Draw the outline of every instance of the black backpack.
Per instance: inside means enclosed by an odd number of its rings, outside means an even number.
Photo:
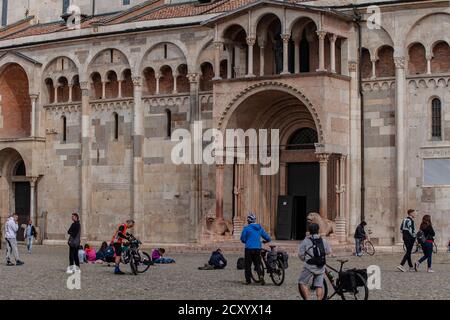
[[[237,263],[237,268],[238,270],[242,270],[245,269],[245,259],[243,257],[239,257],[241,258],[238,258]]]
[[[313,247],[313,257],[306,261],[307,264],[314,265],[318,267],[323,267],[326,263],[326,254],[322,238],[314,239],[315,238],[310,238],[313,244],[312,249]]]

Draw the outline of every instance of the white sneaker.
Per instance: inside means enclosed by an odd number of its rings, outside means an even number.
[[[76,265],[72,267],[74,267],[74,272],[81,272],[81,269],[77,266]]]
[[[73,274],[75,271],[74,266],[68,266],[67,270],[66,271],[67,274]]]
[[[427,272],[430,273],[434,273],[434,270],[430,269],[428,269]]]
[[[405,268],[403,266],[399,265],[396,267],[396,268],[402,272],[406,272]]]

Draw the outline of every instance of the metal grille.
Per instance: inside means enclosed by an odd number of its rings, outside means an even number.
[[[302,149],[313,149],[315,148],[314,144],[318,142],[318,138],[317,131],[313,129],[309,128],[301,128],[294,133],[289,140],[288,143],[287,149],[291,150]]]
[[[441,129],[441,102],[438,98],[432,100],[432,138],[440,140],[442,135]]]

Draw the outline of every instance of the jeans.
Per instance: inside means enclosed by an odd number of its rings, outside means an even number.
[[[261,263],[261,249],[245,249],[245,278],[247,283],[251,283],[251,276],[252,272],[251,271],[252,263],[254,264],[255,268],[256,271],[260,278],[262,276]]]
[[[29,237],[26,238],[27,249],[31,254],[33,243],[33,236]]]
[[[420,258],[418,262],[421,263],[425,260],[427,260],[427,264],[428,268],[431,268],[432,262],[433,247],[433,243],[427,242],[426,242],[422,244],[422,248],[424,255],[422,258]]]
[[[355,239],[355,251],[357,256],[361,256],[362,255],[361,250],[362,252],[361,247],[364,239],[356,238]]]
[[[155,263],[162,264],[166,264],[175,263],[175,260],[171,258],[168,258],[162,257],[153,261]]]
[[[7,262],[11,262],[11,256],[13,253],[16,262],[20,260],[19,258],[19,254],[17,244],[17,240],[14,238],[6,238],[6,244],[7,248],[6,257]]]
[[[412,268],[413,266],[411,259],[411,255],[415,242],[415,238],[411,237],[412,238],[408,238],[404,239],[404,243],[406,248],[406,252],[400,264],[403,266],[406,263],[404,262],[408,262],[409,267]]]

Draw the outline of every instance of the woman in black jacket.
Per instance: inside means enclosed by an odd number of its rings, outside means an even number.
[[[80,246],[81,226],[79,220],[79,215],[76,213],[72,213],[72,220],[73,222],[68,231],[69,237],[68,243],[69,247],[69,265],[67,269],[66,273],[70,274],[80,270],[79,268],[80,264],[78,254],[78,247]]]
[[[432,226],[431,219],[431,215],[425,215],[422,220],[420,227],[420,231],[423,232],[423,237],[425,241],[421,243],[421,245],[424,255],[419,261],[415,263],[415,270],[417,271],[420,265],[423,261],[427,260],[427,272],[434,272],[432,269],[432,258],[434,242],[435,232]]]

